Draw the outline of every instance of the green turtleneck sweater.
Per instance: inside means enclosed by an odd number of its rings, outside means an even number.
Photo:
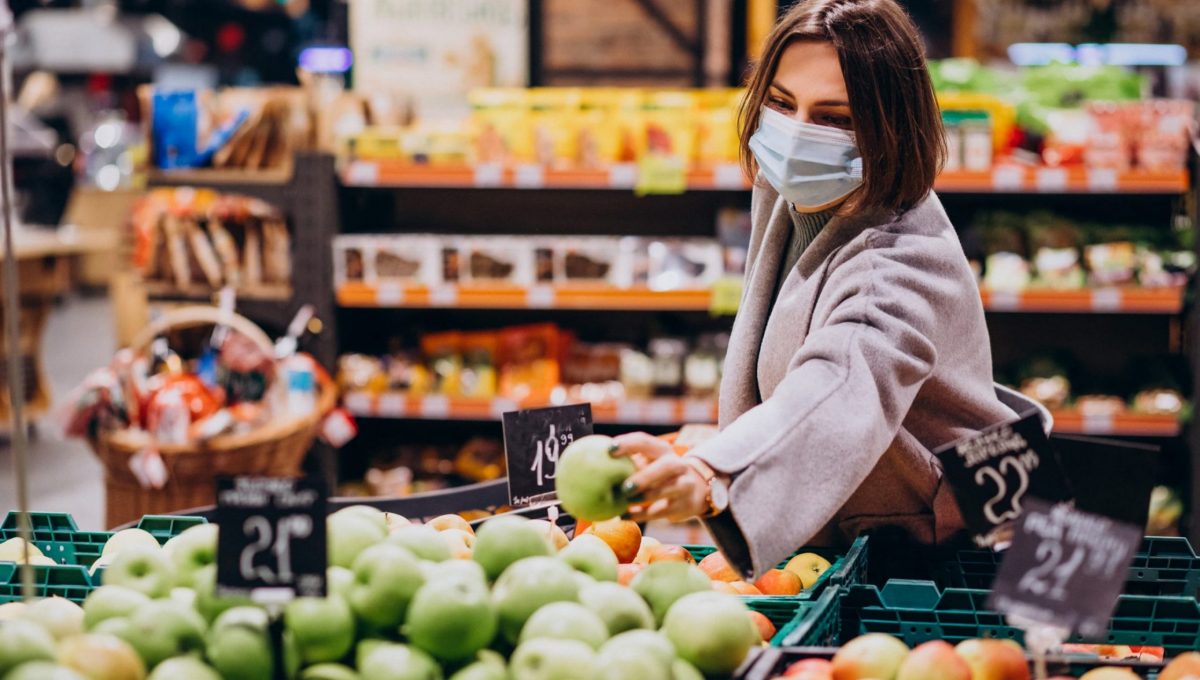
[[[834,211],[830,210],[818,213],[801,213],[791,208],[790,212],[793,224],[793,229],[789,239],[787,249],[782,259],[772,299],[772,307],[777,299],[786,278],[795,267],[804,252],[832,217]]]

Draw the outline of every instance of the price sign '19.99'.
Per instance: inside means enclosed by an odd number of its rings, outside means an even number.
[[[326,494],[322,485],[313,480],[282,478],[239,478],[218,479],[216,519],[219,525],[217,584],[222,593],[272,594],[276,597],[325,595],[326,551]]]
[[[1008,615],[1012,623],[1024,626],[1043,625],[1078,633],[1088,639],[1103,639],[1142,534],[1139,527],[1075,509],[1067,505],[1030,500],[1014,534],[1011,548],[1007,551],[998,572],[990,602],[991,607]]]
[[[503,413],[503,424],[510,502],[514,508],[555,499],[554,482],[559,456],[574,440],[594,433],[590,404],[574,405]]]

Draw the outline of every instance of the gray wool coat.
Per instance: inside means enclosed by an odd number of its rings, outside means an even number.
[[[760,575],[802,545],[843,545],[862,532],[883,525],[898,526],[923,544],[944,541],[963,528],[961,515],[931,450],[1038,406],[1020,395],[994,386],[988,333],[978,288],[955,231],[935,194],[900,215],[865,214],[831,219],[786,277],[773,308],[771,298],[792,224],[789,206],[759,177],[752,201],[752,232],[744,291],[728,350],[720,396],[720,433],[691,452],[716,470],[733,476],[729,510],[705,524],[733,566],[744,574]]]

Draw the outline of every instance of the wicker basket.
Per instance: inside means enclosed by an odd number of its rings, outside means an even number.
[[[336,402],[336,389],[324,380],[319,386],[318,406],[314,414],[304,417],[277,419],[248,433],[219,436],[199,444],[158,447],[169,477],[162,489],[148,489],[140,485],[130,468],[130,458],[150,444],[150,435],[142,430],[127,429],[101,433],[89,443],[105,469],[106,497],[106,525],[111,527],[135,520],[147,514],[162,514],[215,502],[215,478],[219,476],[246,475],[286,477],[300,475],[303,461],[315,438],[320,419]],[[158,336],[167,331],[216,324],[221,313],[214,307],[193,306],[176,309],[142,331],[131,344],[131,348],[141,352]],[[240,315],[222,320],[267,351],[274,352],[271,340],[255,325]]]

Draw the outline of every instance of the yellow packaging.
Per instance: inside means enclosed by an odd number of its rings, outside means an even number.
[[[702,164],[729,163],[738,161],[738,145],[737,123],[738,107],[744,94],[744,89],[714,89],[697,91],[695,159]]]
[[[577,119],[576,152],[576,163],[582,167],[604,167],[614,163],[631,162],[636,159],[636,139],[640,125],[641,90],[630,88],[590,88],[581,91],[580,107]]]
[[[533,161],[548,167],[573,165],[576,157],[578,119],[581,95],[579,90],[574,88],[535,88],[528,91],[526,97],[529,113],[530,144],[533,152]]]
[[[694,158],[695,136],[695,98],[692,92],[677,90],[660,90],[648,92],[642,106],[642,129],[638,149],[639,155],[652,154],[681,158],[687,160]]]
[[[474,163],[506,163],[514,160],[529,161],[533,157],[525,90],[520,88],[489,88],[473,90],[468,97],[472,109],[471,134],[474,144]]]
[[[396,127],[369,127],[350,139],[351,148],[353,157],[366,160],[381,160],[406,159],[407,155],[404,150],[403,145],[404,129]]]
[[[985,111],[989,114],[992,122],[993,144],[994,154],[1002,154],[1007,151],[1012,139],[1012,133],[1016,123],[1016,108],[1011,104],[993,95],[961,92],[946,92],[937,94],[939,106],[944,111],[964,110]]]

